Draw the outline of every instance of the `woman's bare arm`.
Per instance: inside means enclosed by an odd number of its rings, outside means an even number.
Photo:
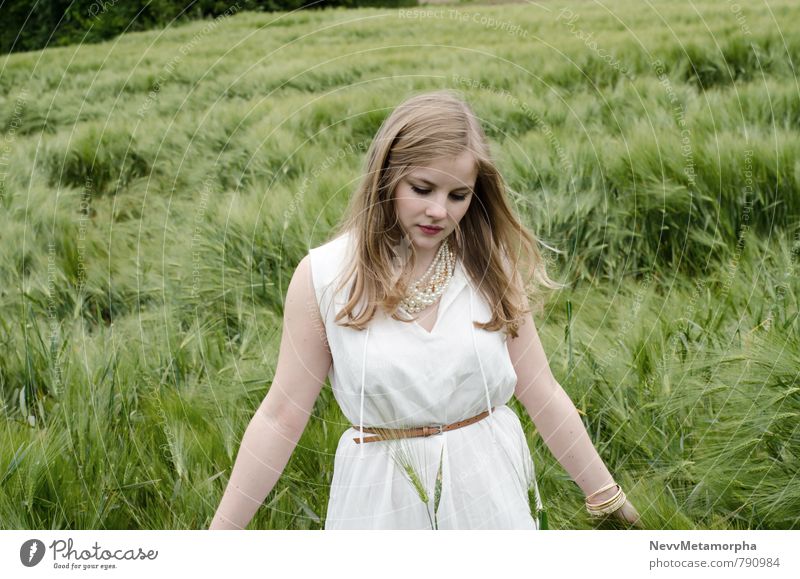
[[[281,475],[304,430],[332,363],[324,328],[314,291],[309,257],[307,255],[298,265],[288,287],[284,311],[283,331],[275,376],[267,394],[245,431],[229,482],[209,529],[242,529],[246,527]]]
[[[517,338],[508,338],[508,350],[518,378],[515,394],[527,411],[551,452],[587,496],[614,482],[613,478],[592,443],[574,404],[552,374],[532,317],[529,310],[520,326]],[[642,528],[638,512],[627,497],[625,503],[613,513],[615,518]],[[592,496],[591,503],[596,505],[613,497],[617,491],[616,486]]]
[[[518,337],[508,339],[508,350],[518,377],[515,393],[516,398],[522,403],[552,453],[586,495],[590,494],[613,482],[613,478],[594,447],[572,401],[553,375],[534,324],[532,316],[529,312],[520,326]],[[615,493],[613,488],[593,498],[594,502],[601,501]]]

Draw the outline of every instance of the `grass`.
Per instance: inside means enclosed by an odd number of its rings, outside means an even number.
[[[597,448],[651,529],[797,529],[800,425],[798,282],[800,247],[800,100],[794,71],[800,58],[800,34],[777,23],[796,22],[800,9],[788,0],[771,3],[770,11],[743,5],[736,13],[727,3],[656,3],[644,9],[630,0],[614,0],[603,7],[575,2],[494,6],[447,6],[444,13],[372,9],[236,15],[204,29],[204,22],[123,36],[112,42],[10,55],[0,68],[0,130],[4,132],[0,198],[0,414],[0,524],[3,528],[102,529],[206,529],[225,487],[243,431],[274,378],[286,286],[296,265],[335,226],[358,179],[365,149],[384,116],[411,91],[448,87],[462,90],[483,120],[520,216],[548,243],[565,252],[552,260],[552,272],[571,287],[548,298],[537,324],[554,373],[574,401]],[[347,423],[327,386],[284,473],[250,528],[312,529],[323,528],[336,444]],[[531,448],[550,529],[614,527],[586,515],[581,492],[548,451],[522,407],[513,399]],[[449,10],[492,16],[494,23],[454,19]],[[500,22],[517,24],[522,32],[498,28]]]

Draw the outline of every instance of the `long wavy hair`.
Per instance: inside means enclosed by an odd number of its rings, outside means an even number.
[[[408,289],[417,258],[417,252],[399,221],[395,210],[394,194],[397,184],[415,168],[427,166],[434,159],[453,158],[468,150],[477,162],[478,174],[472,200],[467,211],[451,236],[450,242],[455,254],[492,309],[492,316],[487,323],[473,322],[474,326],[489,331],[504,330],[515,338],[524,315],[532,310],[526,308],[531,291],[538,297],[538,288],[558,289],[564,286],[548,277],[536,237],[519,222],[507,199],[505,184],[491,156],[487,138],[475,114],[458,92],[447,89],[419,94],[404,101],[385,119],[371,144],[364,161],[363,178],[351,199],[344,217],[331,238],[346,234],[354,235],[356,250],[334,293],[350,285],[348,300],[334,320],[342,326],[364,329],[379,307],[398,321],[410,321],[399,316],[398,307]],[[410,247],[410,254],[398,273],[396,251],[398,247]]]

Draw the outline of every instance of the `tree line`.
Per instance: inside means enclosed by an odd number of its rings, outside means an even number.
[[[37,50],[49,47],[105,41],[125,32],[140,31],[170,26],[180,21],[191,19],[214,18],[233,9],[238,11],[290,11],[298,9],[321,9],[329,7],[392,7],[416,5],[418,0],[186,0],[179,2],[172,0],[51,0],[32,3],[28,0],[7,0],[0,5],[0,15],[3,23],[0,27],[0,52],[5,53]]]

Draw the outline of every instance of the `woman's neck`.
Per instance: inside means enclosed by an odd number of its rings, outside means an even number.
[[[441,242],[440,245],[424,253],[421,253],[417,250],[415,267],[412,276],[412,281],[417,281],[423,276],[430,266],[439,250],[441,245]]]

